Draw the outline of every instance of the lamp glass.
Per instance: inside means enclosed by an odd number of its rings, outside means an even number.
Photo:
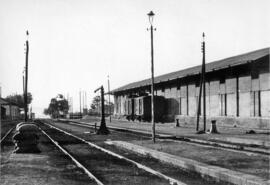
[[[154,15],[156,15],[152,12],[154,11],[150,11],[147,15],[149,16],[149,21],[152,26],[153,23]]]
[[[27,29],[26,34],[26,40],[30,39],[29,38],[29,31]]]

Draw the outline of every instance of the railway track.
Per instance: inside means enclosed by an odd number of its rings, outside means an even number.
[[[2,137],[1,136],[0,144],[2,144],[2,143],[12,132],[15,128],[15,126],[11,128],[10,128],[6,134]]]
[[[228,183],[219,181],[218,183],[216,179],[206,176],[202,176],[195,172],[188,171],[173,165],[164,163],[149,156],[144,156],[106,144],[106,141],[118,139],[120,138],[125,140],[127,139],[131,140],[138,139],[138,136],[132,135],[134,136],[112,132],[109,137],[105,136],[97,135],[81,126],[75,125],[71,127],[67,127],[62,124],[62,126],[58,125],[57,122],[43,121],[43,124],[52,130],[54,130],[53,133],[49,134],[55,141],[65,149],[87,169],[101,182],[105,184],[152,184],[178,184],[201,185],[228,185]],[[116,166],[116,168],[111,169],[106,169],[107,166]],[[73,127],[75,127],[79,130],[74,132]],[[116,182],[114,178],[120,179]],[[97,169],[93,168],[93,165],[97,167]],[[103,171],[107,171],[106,175]],[[83,130],[87,132],[80,132]],[[67,137],[63,137],[64,134]]]
[[[95,144],[85,140],[68,132],[48,124],[39,122],[38,125],[40,128],[42,133],[46,135],[61,151],[71,158],[74,163],[80,168],[93,180],[99,185],[104,184],[161,184],[175,184],[184,185],[185,183],[167,176],[150,168],[132,160],[101,147]]]
[[[167,135],[157,135],[158,140],[169,141],[180,142],[184,142],[200,146],[212,148],[216,148],[243,153],[245,153],[248,155],[258,155],[269,156],[270,154],[270,150],[268,149],[256,147],[247,146],[240,144],[231,144],[219,142],[208,141],[191,138],[183,137],[178,137]],[[127,133],[131,135],[139,135],[144,138],[149,139],[151,138],[151,134],[146,132],[136,131],[138,130],[127,129],[119,127],[109,127],[109,129],[115,132],[118,132],[123,133],[123,132]],[[90,124],[77,122],[69,121],[65,121],[65,123],[89,128],[93,129],[97,129],[95,125],[94,124]]]

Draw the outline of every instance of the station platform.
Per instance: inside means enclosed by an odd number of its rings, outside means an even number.
[[[236,127],[221,127],[217,125],[217,129],[220,134],[197,134],[196,128],[188,126],[182,126],[176,127],[174,123],[156,123],[155,126],[156,130],[156,134],[164,135],[173,136],[180,138],[183,137],[202,140],[235,144],[239,144],[255,146],[270,149],[270,130],[259,131],[255,131],[255,134],[246,134],[249,130],[244,128]],[[130,129],[135,130],[139,132],[145,132],[150,134],[152,131],[152,124],[148,122],[144,122],[130,121],[119,119],[111,119],[111,123],[107,117],[106,121],[107,127],[118,127],[126,129]],[[95,118],[91,118],[78,120],[77,121],[85,123],[92,124],[97,123],[98,126],[100,122],[99,118]],[[206,130],[211,129],[207,128]]]
[[[130,150],[141,155],[151,156],[161,161],[178,166],[189,171],[197,172],[203,176],[205,175],[216,179],[234,184],[258,184],[262,185],[270,183],[269,172],[269,133],[265,132],[257,132],[254,134],[247,134],[245,129],[241,128],[237,128],[217,127],[219,134],[196,134],[196,129],[191,127],[176,127],[175,123],[156,123],[156,134],[162,138],[168,138],[172,137],[181,138],[186,138],[208,142],[213,142],[215,145],[220,143],[241,146],[238,150],[205,145],[199,145],[195,143],[185,142],[181,140],[159,139],[154,143],[150,140],[131,140],[127,141],[117,140],[108,139],[107,144],[128,150]],[[109,129],[123,130],[128,130],[135,134],[136,132],[146,134],[151,137],[152,127],[151,123],[139,122],[134,122],[123,120],[112,119],[111,122],[106,118],[106,124]],[[73,122],[82,123],[93,125],[96,123],[98,127],[100,124],[100,118],[88,118],[90,119],[73,120]],[[268,154],[253,153],[252,148],[257,151],[266,151]],[[246,148],[249,150],[242,150]]]

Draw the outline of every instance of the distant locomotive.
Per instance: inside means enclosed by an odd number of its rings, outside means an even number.
[[[127,98],[125,102],[125,115],[128,120],[132,120],[132,121],[136,120],[141,121],[151,121],[151,96],[142,96],[138,97],[135,97]],[[163,117],[165,109],[165,101],[164,97],[160,96],[154,96],[154,100],[155,106],[154,108],[155,112],[155,122],[163,122]]]

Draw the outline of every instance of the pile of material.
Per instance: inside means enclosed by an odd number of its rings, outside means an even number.
[[[38,145],[38,138],[39,140],[38,134],[39,130],[37,126],[31,123],[27,123],[23,122],[24,123],[19,123],[16,127],[16,131],[13,137],[13,140],[15,144],[15,149],[14,153],[40,153],[40,151],[37,145]]]

